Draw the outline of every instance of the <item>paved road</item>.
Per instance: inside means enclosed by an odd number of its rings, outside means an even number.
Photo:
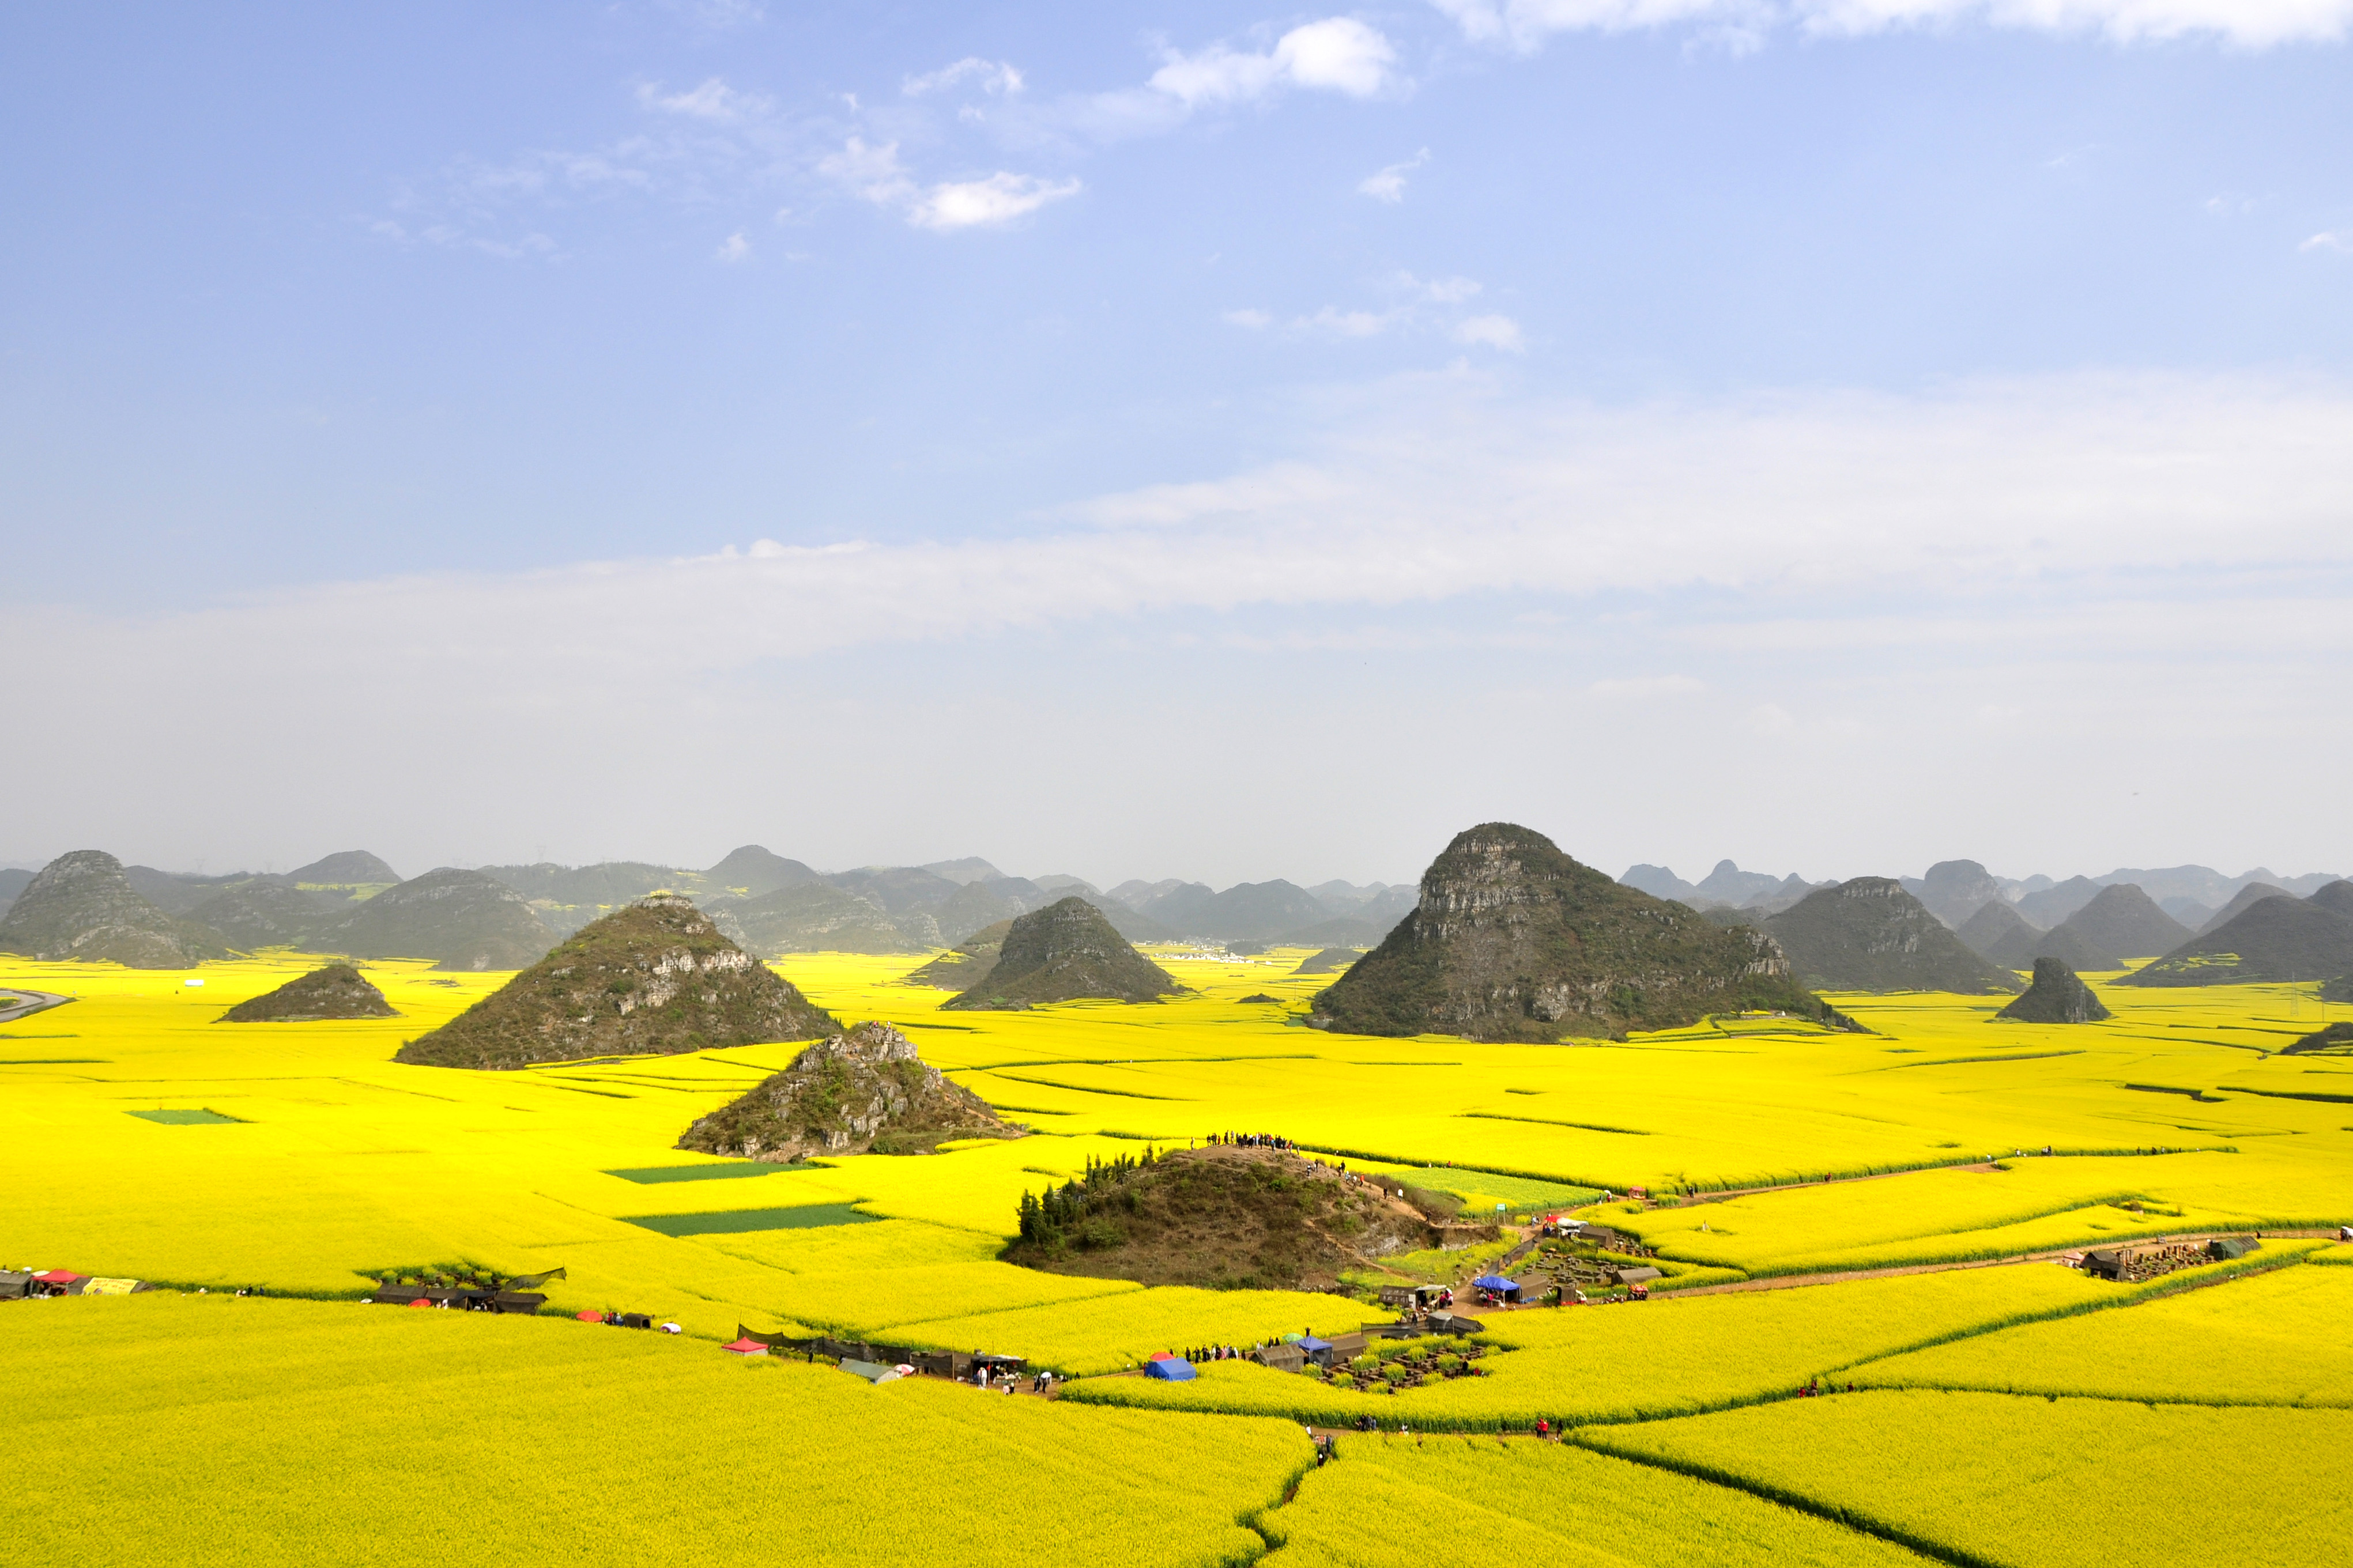
[[[71,1002],[76,998],[62,994],[10,987],[0,989],[0,1024],[11,1023],[42,1011]]]

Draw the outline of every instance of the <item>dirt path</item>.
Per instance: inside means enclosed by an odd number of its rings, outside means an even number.
[[[1651,1301],[1727,1293],[1795,1288],[1846,1281],[2052,1261],[2089,1247],[2069,1247],[1991,1258],[1946,1261],[1873,1268],[1771,1277],[1654,1293]],[[2244,1231],[2179,1233],[2123,1238],[2112,1245],[2139,1247],[2184,1242],[2197,1243],[2251,1233]],[[2267,1230],[2262,1233],[2265,1239],[2332,1238],[2337,1234],[2334,1226],[2309,1229]]]

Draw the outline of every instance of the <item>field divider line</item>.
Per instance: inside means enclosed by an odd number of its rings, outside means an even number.
[[[2014,1564],[1936,1541],[1877,1517],[1699,1461],[1623,1450],[1599,1440],[1588,1440],[1586,1427],[1573,1428],[1565,1440],[1592,1451],[1746,1493],[1841,1526],[1958,1568],[2015,1568]]]

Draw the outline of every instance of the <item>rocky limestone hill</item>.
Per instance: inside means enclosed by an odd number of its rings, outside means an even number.
[[[487,971],[522,969],[546,955],[557,939],[519,892],[492,878],[474,871],[440,868],[378,893],[320,926],[302,945],[304,951],[341,953],[353,957],[431,959],[440,970]]]
[[[1766,922],[1766,930],[1778,942],[1805,984],[1823,989],[1873,991],[1928,990],[1968,994],[2021,991],[2019,979],[1976,954],[1895,879],[1864,876],[1817,892]]]
[[[713,906],[712,915],[731,937],[765,959],[789,953],[822,952],[884,953],[923,952],[937,945],[935,926],[920,910],[911,913],[917,929],[909,931],[910,917],[895,919],[871,899],[820,882],[789,886],[745,901]]]
[[[1027,910],[1029,904],[1007,897],[981,880],[965,882],[942,905],[934,917],[943,942],[960,943],[980,931],[1005,924]]]
[[[2001,884],[1979,863],[1970,860],[1948,860],[1929,867],[1915,894],[1934,915],[1957,931],[1971,917],[1989,903],[2007,903]]]
[[[2218,930],[2256,903],[2267,899],[2294,897],[2287,890],[2268,882],[2254,880],[2239,889],[2194,934],[2201,938]]]
[[[57,858],[31,879],[0,921],[0,951],[47,961],[111,962],[142,969],[180,969],[228,954],[228,944],[219,934],[200,924],[168,915],[132,889],[118,858],[101,850],[79,850]]]
[[[2322,981],[2353,971],[2353,919],[2314,901],[2284,896],[2259,900],[2229,921],[2120,980],[2117,984],[2153,987]]]
[[[2337,879],[2324,886],[2311,894],[2306,901],[2314,905],[2353,919],[2353,880]]]
[[[2031,942],[2040,932],[2008,903],[2000,900],[1982,905],[1955,931],[1964,945],[1990,962],[2000,963],[1996,952],[2007,950],[2005,944],[2017,938]]]
[[[1340,1031],[1376,1035],[1454,1034],[1478,1039],[1553,1041],[1577,1036],[1622,1037],[1627,1031],[1687,1025],[1710,1013],[1765,1008],[1820,1016],[1820,1004],[1794,983],[1781,949],[1754,926],[1717,927],[1681,903],[1662,900],[1572,859],[1540,833],[1495,822],[1461,833],[1433,862],[1422,879],[1418,909],[1314,1001],[1310,1024]]]
[[[333,963],[318,968],[268,993],[238,1004],[221,1015],[220,1022],[304,1022],[400,1016],[377,987],[348,963]]]
[[[2163,910],[2141,888],[2129,882],[2108,885],[2085,906],[2073,914],[2053,930],[2073,931],[2096,951],[2127,959],[2168,953],[2192,938],[2192,932]]]
[[[395,1059],[406,1063],[499,1070],[602,1056],[676,1054],[709,1048],[806,1039],[838,1032],[840,1026],[789,984],[737,947],[687,900],[657,895],[588,924],[534,964],[439,1028],[403,1046]]]
[[[245,952],[276,947],[302,947],[335,917],[316,900],[289,883],[256,879],[197,903],[187,917],[220,932],[231,946]]]
[[[1018,1239],[1001,1255],[1005,1261],[1055,1273],[1214,1289],[1324,1289],[1335,1286],[1342,1270],[1361,1268],[1386,1257],[1440,1245],[1426,1216],[1377,1184],[1354,1181],[1337,1170],[1287,1152],[1214,1143],[1208,1147],[1091,1164],[1082,1178],[1048,1189],[1042,1199],[1024,1195]],[[1338,1322],[1353,1328],[1363,1313],[1344,1304]]]
[[[2126,967],[2122,957],[2096,947],[2067,921],[2049,931],[2036,931],[2025,926],[1996,943],[1985,956],[2000,968],[2014,972],[2032,969],[2039,959],[2052,958],[2079,972],[2113,972]]]
[[[902,983],[960,992],[980,984],[993,970],[1013,921],[1009,917],[972,934],[954,949],[910,973]]]
[[[803,862],[778,856],[760,846],[749,845],[738,847],[702,875],[713,890],[739,892],[753,899],[784,888],[818,880],[818,874]]]
[[[1304,959],[1293,973],[1296,974],[1313,974],[1332,973],[1345,971],[1365,955],[1353,947],[1326,947]]]
[[[284,880],[291,884],[332,887],[388,887],[403,880],[385,860],[364,849],[333,853],[284,875]]]
[[[2027,991],[1995,1015],[2000,1020],[2045,1024],[2077,1024],[2105,1020],[2112,1016],[2096,995],[2063,960],[2046,957],[2034,961],[2032,980]]]
[[[1140,1004],[1183,993],[1185,987],[1134,950],[1096,907],[1074,894],[1011,921],[994,966],[985,977],[941,1005],[945,1010],[1019,1010],[1037,1005],[1082,999],[1106,999]]]
[[[982,1137],[1016,1138],[1024,1132],[1001,1121],[983,1100],[923,1061],[911,1040],[886,1023],[872,1020],[805,1048],[788,1067],[735,1101],[695,1121],[676,1144],[681,1149],[782,1163],[814,1154],[929,1154],[942,1142]]]

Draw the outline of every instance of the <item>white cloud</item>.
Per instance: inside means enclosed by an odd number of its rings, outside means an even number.
[[[752,250],[752,246],[744,234],[739,231],[723,241],[715,252],[716,259],[730,264],[740,262],[748,258]]]
[[[2353,31],[2353,0],[1430,0],[1472,39],[1533,51],[1550,34],[1577,31],[1620,32],[1690,24],[1749,32],[1778,25],[1825,36],[1859,36],[1908,28],[1936,28],[1972,25],[2065,35],[2096,34],[2123,44],[2203,37],[2253,49],[2294,42],[2336,42]]]
[[[1356,188],[1359,193],[1389,204],[1397,204],[1402,202],[1407,174],[1427,164],[1430,156],[1429,150],[1423,147],[1412,159],[1388,165],[1360,181]]]
[[[1002,224],[1077,194],[1082,186],[1076,177],[1054,182],[1029,175],[999,172],[980,180],[934,184],[909,210],[909,220],[919,226],[945,230]]]
[[[1001,171],[979,180],[920,185],[900,162],[895,142],[873,147],[852,136],[840,152],[820,161],[820,172],[877,205],[898,209],[913,226],[944,231],[1003,224],[1076,194],[1083,187],[1076,178],[1056,181]]]
[[[1297,318],[1292,324],[1295,330],[1313,331],[1343,338],[1362,339],[1378,335],[1398,322],[1399,315],[1394,311],[1342,310],[1326,305],[1312,316]]]
[[[1456,276],[1422,281],[1410,273],[1400,274],[1401,282],[1409,289],[1419,293],[1430,301],[1444,304],[1461,303],[1481,292],[1482,286],[1478,281],[1465,277]]]
[[[1515,353],[1523,352],[1525,347],[1522,331],[1517,322],[1511,318],[1501,314],[1486,314],[1469,318],[1457,324],[1452,334],[1456,342],[1466,344],[1483,345]]]
[[[1237,50],[1220,42],[1191,56],[1170,50],[1163,66],[1151,77],[1149,87],[1188,108],[1252,100],[1285,86],[1336,91],[1357,98],[1371,97],[1391,84],[1396,51],[1381,32],[1352,17],[1333,17],[1298,26],[1282,35],[1265,54]]]
[[[983,91],[1009,97],[1020,94],[1026,83],[1021,70],[1008,63],[986,60],[976,57],[967,57],[936,71],[906,78],[902,83],[902,93],[908,96],[923,96],[945,90],[976,78]]]
[[[727,86],[723,79],[713,77],[690,90],[666,95],[657,84],[643,84],[638,90],[638,101],[643,108],[719,123],[734,123],[765,115],[773,107],[773,101],[763,96],[741,92]]]
[[[2301,243],[2297,247],[2300,252],[2330,252],[2339,254],[2353,254],[2353,237],[2335,231],[2323,231],[2315,234]]]
[[[1226,311],[1222,318],[1228,323],[1253,330],[1263,329],[1271,323],[1272,318],[1267,311],[1254,309],[1240,309]]]

